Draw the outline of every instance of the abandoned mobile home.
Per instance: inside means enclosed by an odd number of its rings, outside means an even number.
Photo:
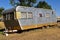
[[[17,6],[16,8],[8,9],[9,10],[4,10],[2,13],[4,21],[4,22],[6,29],[11,30],[23,30],[28,29],[41,27],[51,25],[56,25],[57,19],[56,20],[56,15],[55,11],[49,9],[37,8],[31,7]]]

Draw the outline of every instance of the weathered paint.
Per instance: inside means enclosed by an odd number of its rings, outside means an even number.
[[[16,12],[16,17],[17,19],[21,18],[21,12]]]
[[[21,30],[25,30],[33,28],[37,28],[50,25],[56,25],[58,23],[49,23],[45,24],[37,24],[29,25],[21,26],[24,28]]]

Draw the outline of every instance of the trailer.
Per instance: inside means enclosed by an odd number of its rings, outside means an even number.
[[[57,20],[57,22],[60,22],[60,17],[58,15]]]
[[[48,9],[39,8],[29,7],[21,6],[17,6],[17,7],[5,10],[2,12],[4,23],[6,28],[4,29],[9,30],[25,30],[35,28],[46,26],[51,25],[56,25],[57,23],[56,15],[55,11]]]

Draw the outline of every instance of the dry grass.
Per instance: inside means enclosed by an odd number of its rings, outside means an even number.
[[[7,36],[0,34],[0,40],[60,40],[60,28],[54,27],[56,28],[51,28],[53,27],[45,29],[39,29],[33,30],[26,32],[28,31],[20,33],[9,34],[9,36],[5,37]],[[59,24],[58,23],[58,25],[59,25]]]
[[[5,27],[5,26],[3,22],[0,22],[0,29],[6,28]]]

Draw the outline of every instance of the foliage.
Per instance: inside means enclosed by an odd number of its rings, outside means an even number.
[[[10,0],[10,4],[13,6],[16,6],[17,5],[15,1],[16,0]]]
[[[27,6],[32,7],[36,2],[36,0],[16,0],[18,1],[14,0],[10,0],[10,4],[13,6],[19,6],[17,5],[23,6]]]
[[[0,15],[1,17],[1,12],[5,9],[2,7],[0,9]]]
[[[17,5],[23,6],[34,7],[47,9],[52,9],[50,5],[48,5],[48,3],[44,1],[40,1],[36,6],[34,6],[37,2],[37,0],[16,0],[18,1],[14,0],[10,0],[10,4],[14,6],[19,6]]]
[[[36,7],[39,8],[50,9],[52,9],[50,5],[49,5],[44,1],[40,1],[37,5]]]

